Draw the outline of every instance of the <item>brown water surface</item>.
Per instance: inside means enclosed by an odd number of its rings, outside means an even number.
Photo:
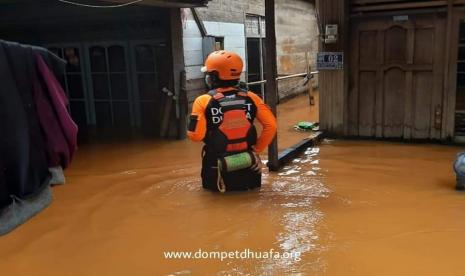
[[[165,141],[85,146],[81,148],[72,167],[67,173],[68,184],[54,188],[55,200],[51,206],[27,223],[8,235],[0,238],[0,275],[265,275],[419,275],[462,275],[465,244],[465,194],[455,192],[451,165],[458,148],[434,145],[412,145],[380,142],[326,141],[317,148],[308,149],[306,153],[278,173],[265,172],[262,190],[258,191],[221,195],[201,190],[199,180],[200,145],[184,141]],[[163,251],[199,251],[231,251],[248,249],[256,251],[301,252],[301,259],[239,259],[166,260]],[[280,126],[280,142],[291,144],[306,134]],[[287,112],[281,116],[291,123],[302,119],[302,115],[286,103]],[[291,104],[301,104],[297,99]]]

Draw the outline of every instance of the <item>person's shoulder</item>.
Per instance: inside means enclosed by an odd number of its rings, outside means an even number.
[[[208,92],[203,94],[202,94],[197,97],[196,99],[210,99],[212,97]]]
[[[247,91],[246,94],[247,92],[247,96],[256,102],[258,101],[259,102],[263,100],[255,93],[251,91]]]
[[[205,105],[208,104],[208,103],[212,97],[212,96],[207,93],[203,93],[205,94],[200,95],[195,99],[194,103],[203,104]]]
[[[257,97],[259,96],[255,93],[251,91],[245,90],[243,91],[246,92],[248,96]]]

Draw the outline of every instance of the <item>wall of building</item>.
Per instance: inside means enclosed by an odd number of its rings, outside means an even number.
[[[347,55],[344,59],[344,70],[324,70],[319,73],[319,88],[321,92],[319,100],[320,122],[320,128],[326,130],[331,134],[340,135],[344,134],[347,116],[345,116],[347,108],[348,74]],[[317,8],[319,12],[322,25],[331,24],[338,24],[339,37],[337,43],[331,44],[326,44],[320,43],[320,51],[325,52],[347,52],[348,31],[347,30],[348,25],[347,2],[338,0],[317,0]]]
[[[318,28],[315,13],[315,4],[309,1],[295,0],[276,0],[276,28],[277,50],[277,70],[278,76],[295,74],[306,72],[307,60],[313,71],[316,63],[316,54],[318,50]],[[308,86],[304,84],[303,79],[297,78],[280,81],[278,82],[279,96],[282,98],[307,91]]]
[[[202,37],[198,27],[190,11],[191,10],[184,10],[185,16],[183,40],[184,44],[184,49],[186,72],[186,77],[188,81],[191,81],[199,79],[203,79],[203,74],[200,70],[203,65]],[[224,45],[225,49],[237,52],[244,60],[246,56],[245,49],[245,38],[244,25],[241,23],[214,21],[203,20],[203,23],[207,31],[208,35],[224,37]],[[193,87],[187,86],[188,90]]]
[[[278,75],[285,75],[305,72],[307,63],[304,55],[307,51],[311,67],[314,68],[316,53],[318,48],[317,29],[315,14],[315,6],[312,1],[296,0],[276,0],[276,29],[277,35]],[[209,35],[224,37],[224,49],[235,51],[246,60],[246,53],[245,14],[264,15],[264,0],[238,0],[234,1],[224,0],[212,0],[206,8],[197,8],[197,12],[203,21]],[[199,71],[203,63],[202,42],[201,34],[195,21],[189,9],[184,9],[184,54],[186,66],[186,87],[190,103],[205,90],[203,79],[203,74]],[[283,80],[279,85],[280,98],[289,96],[306,91],[308,87],[303,85],[302,79]],[[244,71],[248,70],[245,65]]]
[[[231,1],[223,0],[214,0],[209,3],[208,8],[197,8],[197,11],[204,24],[208,34],[214,36],[224,37],[224,49],[236,52],[246,61],[246,40],[244,22],[246,13],[250,13],[264,15],[264,5],[261,0],[254,0],[250,1],[246,0]],[[197,25],[189,9],[184,9],[184,46],[186,73],[186,88],[189,102],[192,102],[197,96],[205,91],[204,81],[203,73],[199,70],[203,66],[204,56],[202,49],[202,37]],[[245,63],[242,80],[245,80],[245,71],[248,69]]]

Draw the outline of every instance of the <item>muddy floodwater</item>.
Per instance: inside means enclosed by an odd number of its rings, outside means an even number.
[[[199,172],[200,146],[187,141],[139,142],[84,146],[80,148],[77,158],[69,171],[66,185],[53,188],[55,200],[49,208],[10,234],[0,238],[0,275],[463,275],[465,254],[465,193],[454,192],[454,177],[451,167],[455,155],[461,148],[427,144],[417,145],[381,142],[326,140],[316,148],[312,148],[278,173],[265,173],[261,191],[221,195],[201,190]],[[179,251],[194,252],[201,251],[240,251],[298,253],[299,258],[245,259],[166,259],[163,252]],[[281,126],[280,141],[291,144],[306,133],[294,133],[291,127]],[[299,121],[301,116],[283,105],[280,112],[287,110],[286,120]]]

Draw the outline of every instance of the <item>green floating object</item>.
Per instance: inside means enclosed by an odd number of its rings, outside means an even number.
[[[219,163],[221,171],[228,172],[230,172],[248,168],[251,167],[254,162],[254,158],[252,154],[248,152],[244,152],[242,153],[236,154],[222,158],[219,159]]]
[[[306,131],[309,130],[317,130],[318,126],[318,123],[304,121],[298,122],[294,129]]]

